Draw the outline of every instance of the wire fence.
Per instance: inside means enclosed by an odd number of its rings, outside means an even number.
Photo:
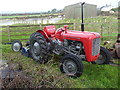
[[[65,23],[51,24],[47,24],[31,25],[25,25],[9,26],[2,26],[2,30],[0,32],[0,36],[2,36],[2,43],[12,42],[12,41],[17,39],[22,40],[28,40],[30,35],[36,31],[41,29],[42,31],[44,27],[44,26],[53,25],[57,26],[56,27],[56,29],[64,26],[65,25],[69,25],[69,30],[79,30],[80,32],[81,28],[81,23],[77,23],[77,22],[75,23]],[[102,40],[109,40],[116,39],[116,38],[118,34],[118,22],[93,22],[89,23],[85,23],[85,31],[96,32],[100,33],[102,37]]]

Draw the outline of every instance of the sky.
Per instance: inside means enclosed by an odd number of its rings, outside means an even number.
[[[111,4],[113,8],[114,7],[117,7],[118,5],[118,3],[120,0],[1,0],[0,3],[0,13],[3,13],[8,12],[6,13],[15,12],[41,12],[51,10],[55,8],[59,10],[64,8],[65,6],[73,4],[80,2],[85,2],[89,4],[93,4],[98,6],[96,7],[100,7],[107,4]]]

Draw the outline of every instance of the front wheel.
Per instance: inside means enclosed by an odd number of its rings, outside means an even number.
[[[22,45],[21,41],[17,40],[16,40],[12,42],[12,46],[11,47],[14,52],[20,52],[18,51],[22,50]]]
[[[109,64],[111,58],[110,53],[106,48],[102,47],[100,47],[100,55],[98,59],[95,61],[91,63],[96,64],[101,64],[99,65],[104,64]]]
[[[62,72],[71,77],[78,77],[82,75],[83,71],[83,66],[82,62],[77,56],[69,54],[68,54],[64,56],[63,57],[61,60],[62,63],[60,67],[61,72]]]

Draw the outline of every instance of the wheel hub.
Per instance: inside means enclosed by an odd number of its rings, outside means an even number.
[[[72,61],[65,61],[67,62],[63,63],[63,67],[64,71],[68,74],[73,74],[73,75],[77,72],[77,68],[76,64]]]
[[[67,68],[69,72],[71,72],[75,70],[75,66],[70,64],[69,64]]]
[[[103,55],[100,55],[98,59],[99,60],[94,61],[98,64],[100,64],[104,63],[104,59]]]
[[[40,55],[40,46],[38,42],[35,42],[33,46],[33,51],[36,56]]]
[[[13,49],[16,53],[17,52],[20,50],[21,46],[18,42],[17,42],[13,44]]]

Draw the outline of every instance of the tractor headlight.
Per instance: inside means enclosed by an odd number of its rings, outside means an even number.
[[[97,39],[93,39],[92,44],[92,54],[93,56],[98,54],[99,52],[100,54],[100,38],[95,38]]]

